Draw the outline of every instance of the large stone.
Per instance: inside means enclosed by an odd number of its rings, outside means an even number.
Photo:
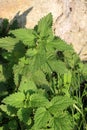
[[[68,43],[69,43],[73,44],[75,51],[78,53],[82,60],[87,60],[87,0],[68,0],[62,0],[63,2],[64,3],[64,1],[65,1],[65,4],[64,4],[63,5],[63,12],[60,17],[58,17],[56,21],[54,26],[55,30],[55,34],[58,36],[59,36],[63,39]]]
[[[72,44],[75,50],[79,55],[81,59],[87,61],[87,0],[0,0],[0,18],[7,18],[10,20],[14,19],[12,18],[17,18],[21,26],[23,27],[26,25],[27,28],[32,28],[36,25],[40,18],[46,15],[50,12],[53,14],[53,27],[55,34],[65,40],[68,44]]]
[[[57,0],[54,0],[54,3],[53,0],[47,0],[49,1],[45,0],[0,0],[0,17],[3,18],[9,18],[7,19],[12,20],[14,17],[14,15],[17,19],[18,17],[18,19],[21,24],[25,24],[25,18],[26,20],[26,27],[28,28],[32,28],[37,24],[39,19],[44,16],[48,14],[50,11],[53,15],[54,22],[56,20],[59,15],[60,15],[62,10],[61,9],[61,5],[60,1],[58,4]],[[26,15],[26,19],[25,17]]]

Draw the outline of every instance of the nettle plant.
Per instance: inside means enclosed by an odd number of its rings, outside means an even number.
[[[1,54],[4,60],[0,62],[0,85],[1,89],[0,98],[1,96],[0,103],[0,129],[3,130],[61,130],[83,130],[81,129],[87,130],[86,121],[86,116],[87,106],[83,106],[83,97],[87,95],[86,90],[86,83],[84,83],[85,87],[81,90],[81,84],[85,81],[87,76],[86,71],[86,66],[80,60],[78,56],[74,51],[71,45],[67,45],[64,41],[54,35],[52,29],[52,17],[51,13],[46,16],[42,18],[34,28],[35,29],[30,29],[22,28],[9,31],[8,36],[0,38],[0,47],[3,50]]]

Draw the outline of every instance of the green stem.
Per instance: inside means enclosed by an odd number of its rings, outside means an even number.
[[[54,94],[55,92],[54,86],[54,82],[52,78],[51,79],[52,83],[51,88],[52,93]],[[46,62],[49,67],[51,71],[52,74],[53,70],[49,63],[47,62]]]

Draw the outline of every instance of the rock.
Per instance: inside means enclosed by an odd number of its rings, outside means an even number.
[[[19,22],[22,24],[24,24],[25,23],[25,19],[24,17],[26,16],[26,27],[28,28],[32,28],[37,24],[39,19],[44,16],[48,14],[50,11],[53,15],[53,17],[54,21],[55,21],[57,17],[61,14],[61,6],[60,6],[61,4],[56,1],[58,0],[54,0],[54,3],[53,0],[48,0],[50,1],[44,0],[0,0],[0,17],[3,18],[9,18],[7,19],[11,20],[15,17],[18,18]],[[30,11],[27,10],[31,9],[30,10]]]
[[[73,44],[73,46],[75,50],[79,55],[81,59],[82,60],[86,60],[87,62],[87,0],[62,0],[63,2],[65,1],[65,3],[63,5],[63,12],[61,16],[57,18],[57,19],[54,26],[55,32],[56,35],[59,36],[67,42],[67,43],[72,44]]]
[[[44,0],[0,0],[0,18],[8,18],[12,23],[12,19],[13,19],[17,18],[19,22],[22,27],[33,28],[38,22],[40,18],[46,15],[50,12],[53,14],[53,27],[55,34],[65,40],[68,44],[72,44],[75,50],[79,55],[81,59],[87,61],[87,0],[48,0],[50,1]]]

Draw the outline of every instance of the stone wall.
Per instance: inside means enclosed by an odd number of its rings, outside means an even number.
[[[75,50],[80,56],[81,59],[87,61],[87,0],[0,0],[0,18],[7,18],[10,20],[14,19],[12,18],[17,18],[22,27],[26,26],[28,28],[32,28],[36,25],[38,21],[41,17],[47,15],[50,11],[53,15],[53,28],[56,35],[61,37],[63,39],[69,44],[73,44],[73,46]]]

